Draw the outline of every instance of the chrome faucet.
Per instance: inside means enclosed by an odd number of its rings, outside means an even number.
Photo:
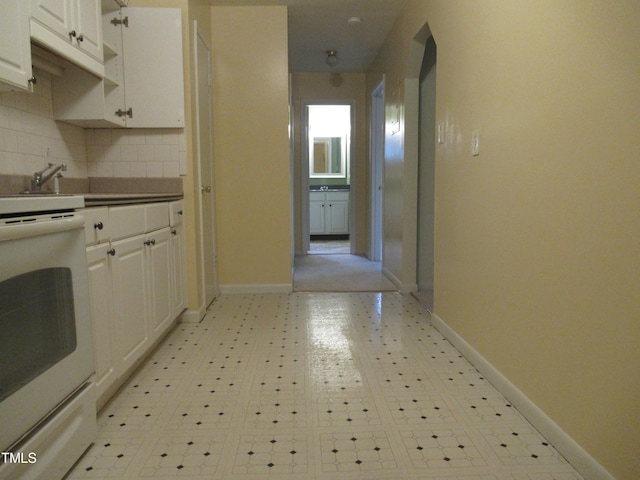
[[[55,176],[59,179],[58,175],[61,176],[60,171],[66,171],[67,167],[65,163],[58,165],[54,165],[53,163],[49,163],[46,167],[39,171],[34,173],[31,180],[31,192],[37,192],[41,191],[43,185],[50,179]]]

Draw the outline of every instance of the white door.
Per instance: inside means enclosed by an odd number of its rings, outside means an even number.
[[[204,288],[205,306],[209,305],[214,299],[218,292],[217,269],[217,256],[215,238],[215,195],[212,122],[211,74],[211,50],[206,40],[198,33],[196,21],[194,24],[197,67],[196,77],[197,113],[198,158],[201,189],[201,237],[204,278]]]
[[[375,261],[382,261],[382,239],[383,181],[384,121],[384,87],[382,82],[374,91],[372,95],[371,140],[371,235],[370,260]]]

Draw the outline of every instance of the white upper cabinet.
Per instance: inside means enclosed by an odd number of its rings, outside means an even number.
[[[102,48],[101,11],[100,0],[30,0],[31,32],[31,38],[36,42],[99,77],[104,75]]]
[[[185,125],[181,9],[174,8],[123,8],[105,10],[102,14],[102,25],[104,42],[103,59],[105,74],[103,78],[95,78],[79,69],[67,68],[62,76],[52,79],[54,118],[84,127],[93,128],[125,127],[130,128],[181,128]]]
[[[29,20],[28,11],[28,6],[23,0],[3,0],[0,6],[0,90],[28,90],[32,87],[30,81],[32,74]]]
[[[127,127],[184,127],[184,99],[181,9],[157,8],[122,8],[122,15],[128,19],[128,27],[122,27],[125,82],[125,96],[127,113],[131,109],[132,115],[127,118]]]

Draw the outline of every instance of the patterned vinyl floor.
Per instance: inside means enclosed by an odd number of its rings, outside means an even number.
[[[534,480],[578,480],[583,479],[558,453],[430,324],[430,314],[412,297],[391,293],[297,293],[286,295],[225,295],[216,300],[200,324],[179,324],[99,417],[99,439],[69,474],[68,479],[280,479],[355,479]]]

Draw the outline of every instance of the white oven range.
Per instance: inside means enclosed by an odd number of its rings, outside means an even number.
[[[74,210],[84,206],[83,196],[51,195],[0,196],[0,452],[0,479],[61,479],[92,442],[96,434],[95,392],[89,378],[93,373],[93,353],[87,270],[84,243],[84,219]]]

